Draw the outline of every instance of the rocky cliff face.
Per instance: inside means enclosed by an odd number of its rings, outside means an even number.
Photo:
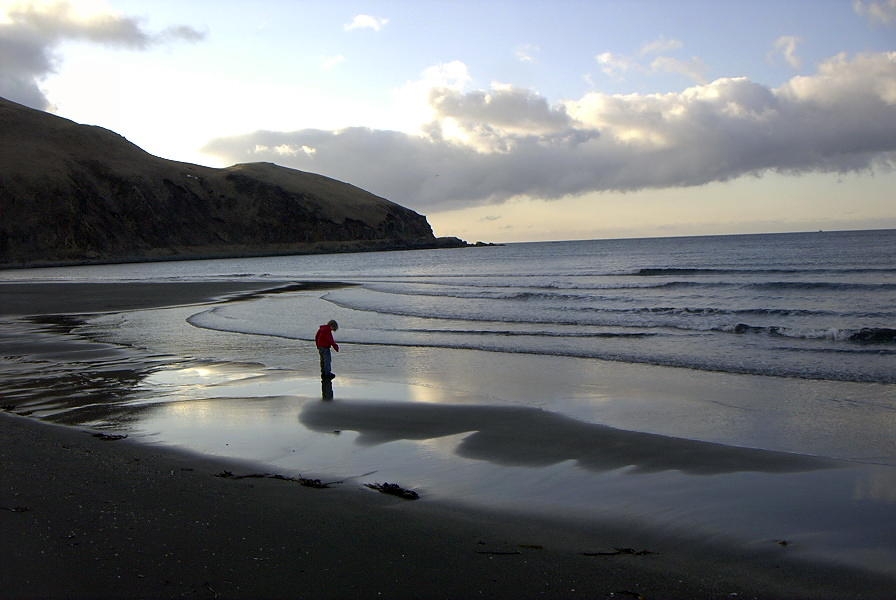
[[[427,247],[463,245],[458,239],[437,240],[424,216],[349,184],[318,175],[263,163],[246,164],[217,169],[162,159],[149,154],[109,130],[80,124],[0,99],[0,266],[120,261]]]

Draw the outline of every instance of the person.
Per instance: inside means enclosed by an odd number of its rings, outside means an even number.
[[[334,320],[330,320],[328,323],[320,326],[315,336],[315,342],[320,356],[321,378],[324,381],[332,380],[335,376],[331,369],[332,360],[331,353],[331,348],[338,352],[339,348],[333,337],[333,332],[338,330],[338,323]]]

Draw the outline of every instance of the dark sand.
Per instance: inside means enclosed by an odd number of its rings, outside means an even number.
[[[140,282],[116,283],[0,283],[0,315],[69,314],[132,310],[153,307],[183,305],[218,299],[249,298],[262,291],[283,291],[340,285],[331,283],[247,282],[210,282],[166,282],[152,283]]]
[[[276,479],[239,479],[215,477],[224,470],[243,475],[260,471],[255,466],[217,460],[125,440],[104,441],[81,429],[53,425],[9,414],[0,414],[0,598],[535,598],[893,598],[896,582],[856,571],[789,560],[785,546],[752,553],[649,534],[614,523],[563,524],[444,505],[426,500],[407,501],[369,491],[354,481],[328,489],[315,489]],[[59,284],[0,286],[0,314],[83,312],[185,303],[273,285],[235,284]],[[651,551],[645,554],[615,553],[614,547]]]

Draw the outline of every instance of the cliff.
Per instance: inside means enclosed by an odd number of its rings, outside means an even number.
[[[217,169],[163,159],[149,154],[108,129],[80,124],[0,98],[0,266],[104,262],[433,247],[465,245],[459,239],[436,239],[424,216],[349,184],[318,175],[264,163],[243,164]]]

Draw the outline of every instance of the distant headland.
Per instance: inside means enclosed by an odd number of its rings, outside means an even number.
[[[0,268],[34,266],[386,250],[464,247],[469,245],[456,237],[436,238],[425,216],[352,185],[323,176],[265,163],[240,164],[220,169],[163,159],[152,155],[113,132],[99,127],[83,125],[0,98]]]

